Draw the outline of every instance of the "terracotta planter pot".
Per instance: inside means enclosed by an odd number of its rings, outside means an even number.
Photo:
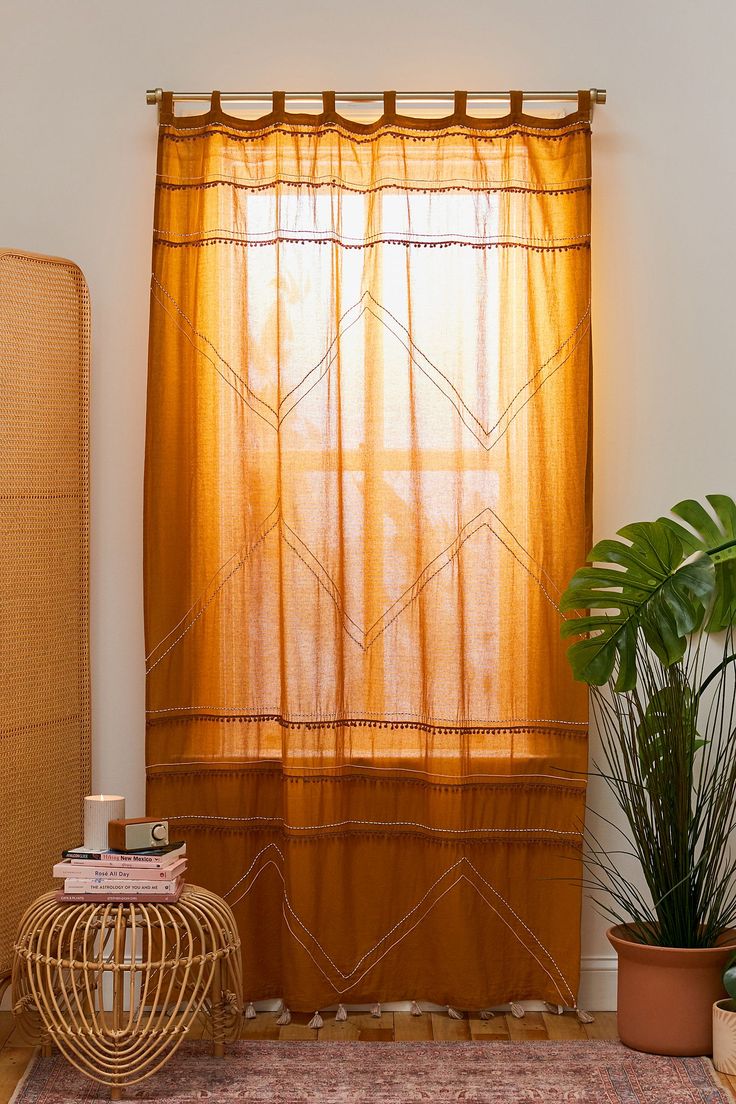
[[[722,980],[723,969],[736,948],[736,931],[725,932],[715,947],[700,949],[657,947],[636,943],[626,936],[626,927],[618,926],[608,930],[607,935],[618,956],[618,1030],[622,1042],[635,1050],[665,1055],[691,1056],[712,1054],[713,1004],[725,996]]]
[[[713,1064],[719,1072],[730,1074],[736,1074],[736,1011],[732,1009],[733,1002],[728,998],[714,1003],[713,1008]]]

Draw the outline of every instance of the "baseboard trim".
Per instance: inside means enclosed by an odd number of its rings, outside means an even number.
[[[615,1011],[617,1002],[617,959],[615,955],[600,955],[596,956],[583,956],[581,963],[581,976],[579,996],[579,1004],[581,1008],[602,1011]]]

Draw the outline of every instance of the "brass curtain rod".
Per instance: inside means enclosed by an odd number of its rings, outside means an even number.
[[[549,103],[578,101],[578,90],[570,91],[525,91],[521,94],[524,100]],[[221,94],[221,101],[232,103],[267,103],[272,101],[272,92],[231,92]],[[445,100],[451,100],[455,93],[444,91],[430,92],[426,91],[397,93],[398,98],[415,102]],[[361,103],[377,102],[383,100],[383,92],[336,92],[336,99],[344,102]],[[468,92],[468,97],[490,103],[503,103],[509,100],[510,91],[492,91],[488,92]],[[210,102],[211,92],[172,92],[173,102]],[[321,101],[323,92],[294,92],[286,94],[291,98],[300,101]],[[163,94],[162,88],[146,90],[146,102],[150,105],[160,105]],[[607,96],[606,89],[590,88],[591,104],[605,104]]]

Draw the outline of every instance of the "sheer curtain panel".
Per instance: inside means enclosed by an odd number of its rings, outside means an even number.
[[[474,119],[461,92],[445,119],[413,119],[399,115],[391,92],[376,123],[358,124],[338,115],[331,92],[317,116],[288,113],[283,93],[274,93],[272,113],[252,121],[225,114],[216,92],[206,115],[177,117],[165,94],[160,126],[153,254],[146,471],[145,543],[148,809],[171,818],[174,835],[188,842],[191,878],[223,894],[236,912],[243,937],[246,999],[283,998],[291,1010],[408,999],[475,1009],[531,997],[574,1007],[579,977],[580,856],[587,759],[587,695],[571,678],[559,636],[561,590],[590,547],[590,111],[586,92],[572,115],[553,119],[526,116],[517,92],[504,118]]]

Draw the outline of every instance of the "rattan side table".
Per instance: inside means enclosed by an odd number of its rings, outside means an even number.
[[[50,1055],[53,1044],[80,1072],[111,1089],[111,1099],[121,1099],[122,1089],[150,1077],[171,1058],[197,1017],[204,1014],[216,1055],[223,1056],[225,1042],[239,1037],[242,1007],[242,988],[240,942],[233,914],[224,900],[202,887],[186,885],[177,904],[144,903],[64,904],[51,892],[35,900],[22,918],[14,950],[13,1009],[24,1037]]]

